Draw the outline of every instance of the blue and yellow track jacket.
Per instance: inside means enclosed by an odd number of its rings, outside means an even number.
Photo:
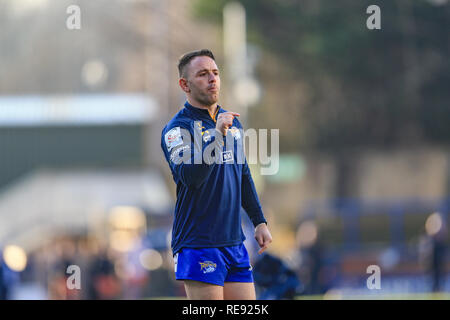
[[[236,117],[233,121],[233,126],[228,129],[226,138],[220,132],[215,130],[217,114],[227,111],[218,106],[215,114],[211,115],[208,110],[195,107],[186,102],[184,106],[168,123],[162,130],[161,145],[166,159],[169,164],[176,187],[176,200],[171,247],[174,255],[183,247],[199,248],[204,247],[218,247],[238,245],[245,240],[241,225],[241,207],[245,210],[254,226],[262,223],[266,223],[247,162],[245,158],[243,147],[243,128]]]

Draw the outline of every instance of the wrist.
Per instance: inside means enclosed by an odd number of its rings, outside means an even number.
[[[267,226],[267,222],[265,221],[263,222],[262,222],[256,225],[255,228],[255,229],[262,226],[262,225]]]
[[[226,134],[216,127],[215,129],[216,131],[217,132],[223,136],[226,136]]]

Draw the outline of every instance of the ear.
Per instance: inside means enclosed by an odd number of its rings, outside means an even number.
[[[191,90],[190,89],[188,85],[188,81],[184,78],[180,78],[179,81],[179,85],[184,92],[186,93],[190,93]]]

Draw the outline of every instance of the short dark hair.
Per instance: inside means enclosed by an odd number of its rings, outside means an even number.
[[[185,75],[186,67],[190,62],[193,58],[200,56],[205,56],[209,57],[215,61],[215,58],[212,52],[208,49],[202,49],[195,51],[189,52],[185,54],[179,59],[178,66],[179,75],[180,77],[184,77]]]

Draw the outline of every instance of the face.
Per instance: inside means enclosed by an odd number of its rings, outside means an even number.
[[[220,89],[220,77],[218,68],[214,60],[206,56],[194,57],[187,66],[186,73],[186,78],[180,80],[180,85],[189,97],[196,102],[204,106],[210,106],[218,102]]]

